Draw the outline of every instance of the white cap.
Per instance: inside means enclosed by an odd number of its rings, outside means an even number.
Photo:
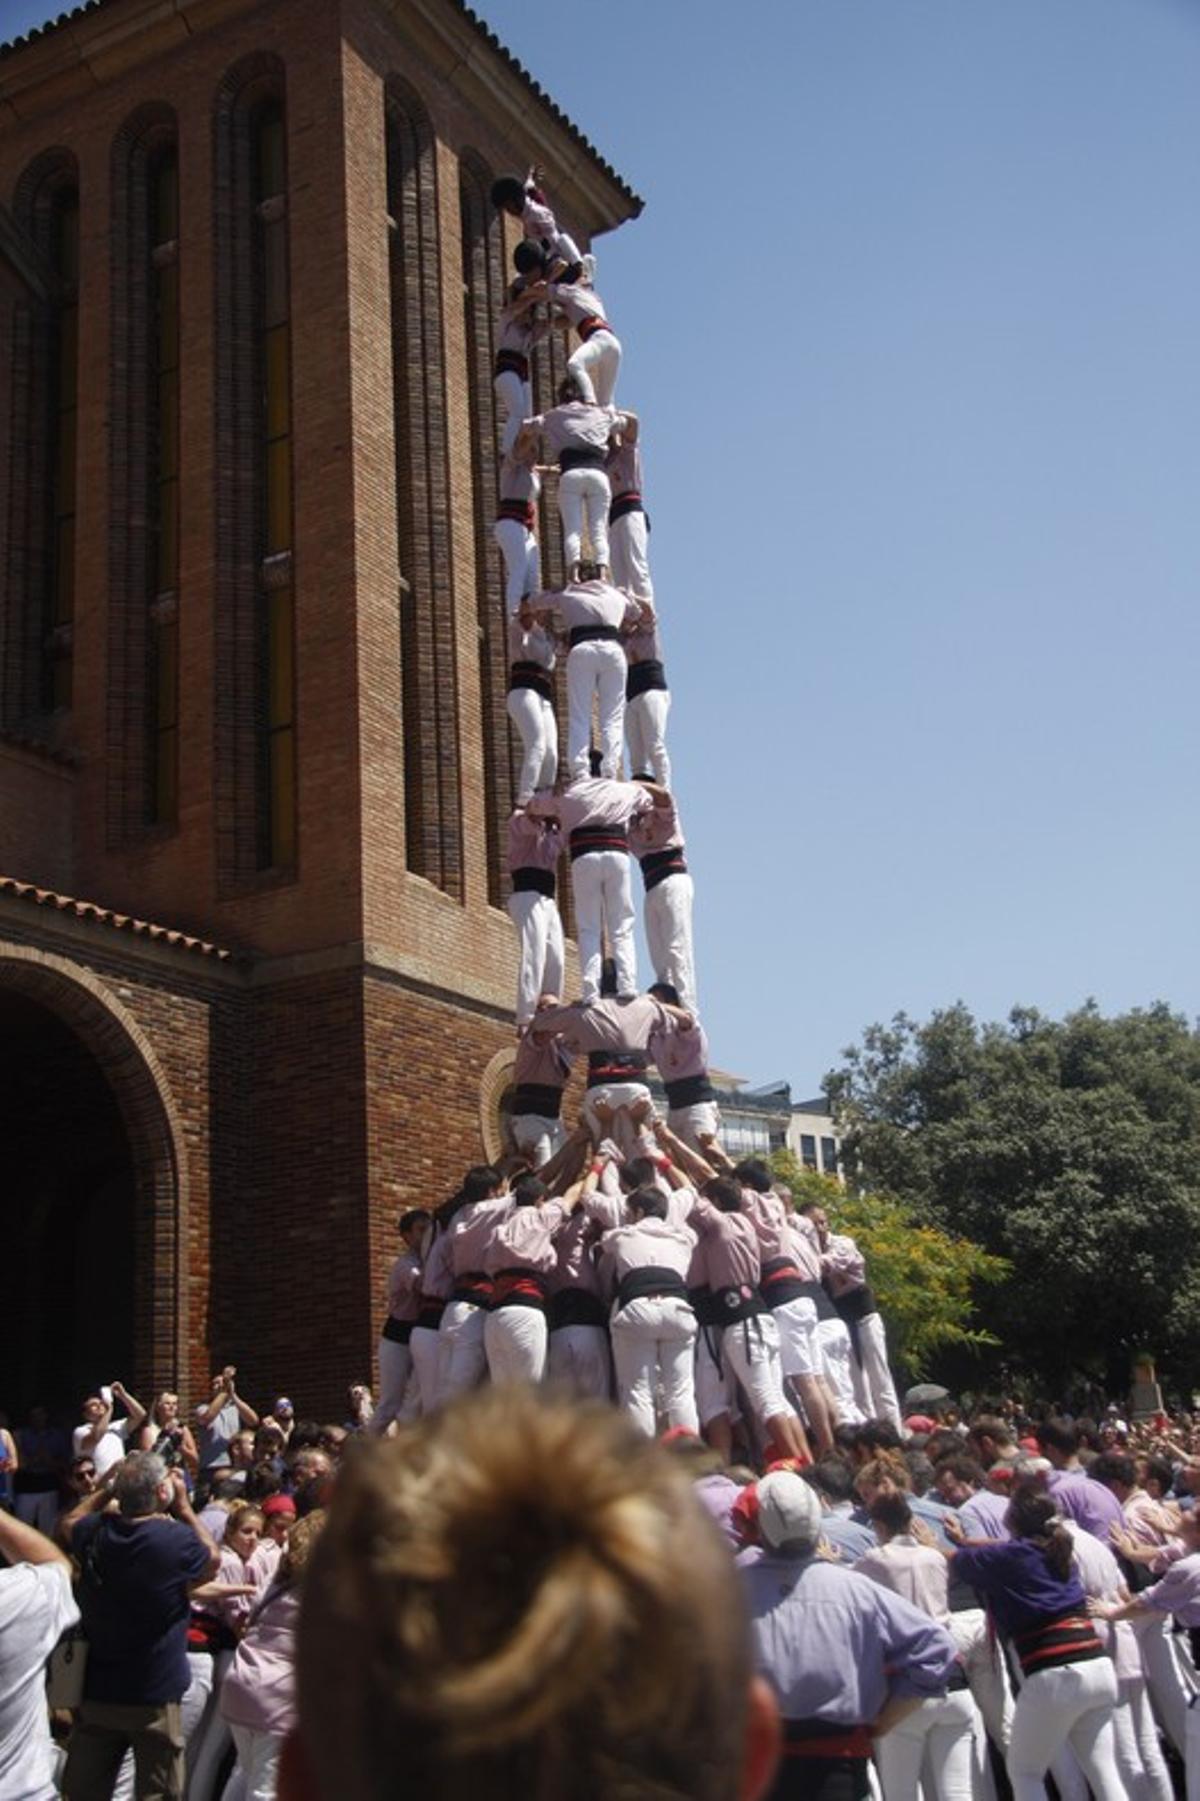
[[[814,1489],[801,1477],[790,1471],[775,1471],[764,1476],[756,1485],[759,1532],[765,1544],[772,1549],[793,1541],[815,1544],[822,1530],[822,1509]]]

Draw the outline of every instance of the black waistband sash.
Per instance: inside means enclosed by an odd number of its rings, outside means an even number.
[[[560,1117],[563,1092],[562,1088],[547,1084],[526,1083],[517,1085],[513,1091],[509,1116],[536,1115],[549,1119],[556,1119]]]
[[[776,1309],[796,1299],[808,1299],[814,1303],[818,1320],[837,1320],[838,1316],[822,1284],[804,1279],[798,1267],[791,1258],[785,1256],[767,1260],[762,1267],[760,1287],[769,1308]]]
[[[528,381],[530,370],[529,359],[522,353],[509,349],[501,348],[496,355],[494,370],[495,376],[505,373],[515,373],[523,382]]]
[[[628,490],[614,497],[610,507],[609,518],[610,525],[633,512],[645,512],[641,493],[635,490]]]
[[[522,866],[511,872],[512,893],[535,892],[553,899],[556,893],[556,877],[554,871],[531,866]]]
[[[719,1322],[726,1326],[748,1320],[764,1313],[766,1309],[758,1289],[745,1284],[739,1284],[713,1290],[719,1311]]]
[[[493,1286],[491,1277],[482,1271],[468,1271],[456,1276],[453,1291],[453,1300],[468,1302],[485,1309],[490,1306]]]
[[[626,703],[648,692],[669,692],[663,662],[659,659],[647,658],[631,664],[628,669],[626,685]]]
[[[1093,1659],[1106,1654],[1090,1617],[1071,1614],[1013,1635],[1013,1640],[1024,1674],[1029,1677],[1045,1669]]]
[[[517,499],[501,499],[498,504],[497,521],[508,520],[521,524],[527,531],[534,531],[536,516],[535,508],[532,501]]]
[[[617,1306],[620,1310],[635,1300],[646,1298],[675,1297],[687,1301],[686,1285],[682,1276],[672,1269],[654,1266],[645,1266],[627,1272],[619,1281],[617,1296]]]
[[[671,876],[689,873],[683,846],[644,853],[639,859],[645,893],[649,893]]]
[[[716,1097],[707,1071],[698,1074],[663,1083],[669,1109],[681,1109],[713,1101]]]
[[[549,1326],[551,1331],[571,1326],[584,1326],[606,1328],[608,1321],[606,1311],[598,1296],[588,1290],[576,1286],[556,1291],[550,1298],[549,1309]]]
[[[866,1761],[871,1757],[872,1743],[869,1726],[865,1725],[831,1723],[818,1719],[784,1720],[783,1757],[785,1761],[792,1758],[835,1761],[850,1760]]]
[[[605,470],[605,453],[603,449],[581,446],[564,448],[560,453],[559,464],[560,473],[567,473],[575,469],[590,468]]]
[[[590,1089],[611,1084],[643,1082],[649,1067],[649,1057],[643,1053],[635,1052],[596,1051],[588,1054],[588,1070],[586,1088]]]
[[[585,855],[605,851],[628,852],[628,837],[627,828],[622,826],[583,826],[571,831],[569,841],[569,855],[572,862]]]
[[[838,1314],[849,1327],[852,1321],[856,1324],[870,1314],[878,1311],[877,1302],[869,1285],[865,1284],[860,1287],[832,1297],[834,1306]]]
[[[725,1322],[724,1315],[717,1297],[706,1284],[687,1289],[687,1298],[701,1327],[723,1326]]]
[[[405,1345],[409,1343],[414,1322],[410,1320],[401,1321],[389,1315],[382,1329],[381,1338],[386,1341]]]
[[[525,689],[534,691],[547,701],[553,704],[554,694],[551,673],[544,665],[528,661],[516,661],[510,667],[509,691]]]
[[[611,325],[602,317],[591,316],[584,319],[580,322],[576,329],[581,342],[585,343],[599,331],[611,331]]]
[[[589,642],[619,642],[619,632],[617,626],[598,624],[573,627],[569,635],[569,645],[572,649],[581,644]]]
[[[442,1298],[421,1296],[419,1302],[418,1315],[414,1325],[423,1329],[437,1331],[447,1303]]]
[[[544,1274],[524,1267],[514,1267],[501,1270],[494,1276],[492,1310],[520,1306],[546,1312],[549,1280]]]

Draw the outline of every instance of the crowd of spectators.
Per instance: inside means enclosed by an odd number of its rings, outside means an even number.
[[[538,1432],[601,1433],[606,1410],[561,1403],[522,1386],[483,1391],[428,1419],[371,1435],[372,1395],[355,1383],[339,1423],[301,1421],[284,1395],[260,1418],[226,1367],[193,1409],[166,1392],[147,1410],[117,1381],[86,1398],[74,1430],[60,1433],[40,1409],[1,1438],[6,1479],[0,1529],[0,1781],[4,1801],[185,1796],[191,1801],[345,1801],[327,1756],[312,1749],[301,1714],[298,1791],[279,1762],[296,1720],[296,1628],[312,1611],[333,1643],[352,1620],[341,1698],[368,1739],[361,1705],[394,1706],[437,1713],[434,1762],[471,1714],[470,1756],[507,1773],[490,1784],[500,1794],[738,1794],[742,1787],[551,1785],[513,1774],[565,1755],[539,1685],[551,1656],[585,1686],[602,1678],[580,1649],[605,1615],[584,1558],[552,1606],[531,1593],[542,1516],[566,1479],[567,1448],[545,1469],[535,1455]],[[838,1428],[834,1448],[812,1463],[792,1455],[758,1470],[684,1431],[622,1437],[626,1459],[661,1458],[684,1477],[725,1540],[755,1667],[782,1725],[783,1756],[759,1793],[854,1801],[874,1790],[890,1801],[1044,1797],[1049,1774],[1061,1799],[1170,1801],[1188,1761],[1196,1667],[1188,1634],[1200,1624],[1200,1455],[1190,1414],[1128,1422],[1114,1403],[1087,1418],[985,1398],[962,1410],[928,1387],[905,1396],[903,1430],[882,1419]],[[445,1435],[525,1498],[497,1515],[476,1547],[458,1537],[451,1566],[431,1546],[440,1509],[480,1510],[479,1471],[449,1459]],[[492,1683],[473,1663],[477,1613],[491,1623],[529,1606],[522,1658]],[[441,1571],[464,1610],[383,1621],[379,1595]],[[44,1681],[46,1658],[76,1644],[82,1620],[83,1690],[55,1711]],[[301,1608],[305,1576],[331,1501],[336,1588]],[[437,1707],[400,1665],[427,1655],[466,1661]],[[360,1626],[367,1660],[374,1631],[396,1667],[355,1671]],[[495,1445],[479,1423],[507,1411],[522,1422]],[[429,1769],[412,1792],[456,1794]],[[766,1719],[758,1687],[741,1727]],[[361,1794],[385,1793],[363,1767]]]

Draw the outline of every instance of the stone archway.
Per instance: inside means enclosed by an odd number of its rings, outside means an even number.
[[[77,1301],[90,1310],[125,1305],[131,1311],[124,1340],[112,1330],[112,1317],[96,1312],[98,1346],[127,1344],[133,1365],[125,1371],[95,1370],[93,1382],[120,1374],[146,1402],[158,1387],[187,1387],[188,1343],[184,1316],[187,1168],[179,1119],[159,1060],[129,1008],[105,981],[64,957],[0,940],[0,1010],[10,1054],[20,1072],[20,1039],[48,1073],[27,1091],[38,1098],[38,1130],[45,1135],[44,1153],[38,1150],[35,1133],[25,1133],[27,1161],[6,1188],[26,1186],[20,1176],[40,1167],[45,1181],[29,1180],[27,1193],[8,1192],[5,1206],[24,1207],[23,1227],[40,1232],[46,1257],[53,1258],[55,1231],[66,1233],[62,1255],[96,1259],[96,1293],[88,1292],[86,1269],[77,1284]],[[36,1367],[27,1342],[6,1348],[6,1361],[17,1370]],[[72,1293],[70,1280],[50,1270],[41,1292]],[[24,1331],[52,1332],[31,1305]],[[102,1228],[110,1217],[117,1248],[107,1245]],[[132,1272],[124,1272],[120,1256],[127,1249]]]

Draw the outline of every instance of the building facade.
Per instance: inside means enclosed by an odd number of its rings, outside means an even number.
[[[457,1171],[495,1146],[497,1110],[512,1049],[513,935],[504,911],[501,845],[512,793],[502,586],[490,536],[496,467],[491,341],[512,247],[487,200],[492,176],[538,162],[564,224],[584,243],[636,214],[641,202],[458,0],[95,0],[0,53],[0,495],[0,1157],[10,1221],[0,1405],[73,1404],[85,1387],[118,1374],[137,1392],[173,1385],[194,1397],[224,1360],[260,1396],[285,1379],[319,1410],[369,1367],[397,1208],[440,1199]],[[543,404],[566,355],[557,338],[534,369]],[[550,580],[558,576],[556,534],[543,533]]]

